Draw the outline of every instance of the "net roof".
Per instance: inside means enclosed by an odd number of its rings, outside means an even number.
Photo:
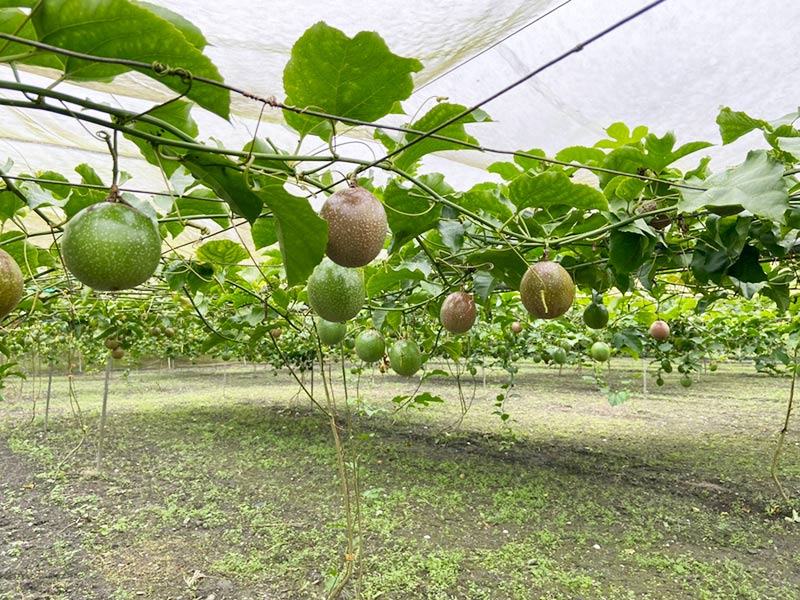
[[[714,156],[713,171],[742,161],[746,149],[763,145],[757,134],[751,134],[723,149],[714,119],[723,105],[771,120],[796,108],[800,97],[800,55],[793,51],[800,28],[800,3],[780,0],[697,2],[693,0],[668,0],[482,107],[493,121],[468,126],[484,146],[509,150],[541,148],[550,153],[570,145],[590,145],[604,136],[604,129],[615,121],[647,126],[657,134],[674,131],[680,143],[702,139],[719,145],[703,153]],[[295,40],[316,21],[324,21],[351,36],[364,29],[379,32],[394,53],[420,59],[425,68],[415,76],[416,91],[403,106],[409,116],[427,110],[438,97],[471,107],[649,3],[643,0],[479,1],[443,1],[399,0],[334,3],[320,0],[255,2],[191,0],[157,0],[153,1],[186,17],[201,29],[211,45],[205,50],[229,84],[263,97],[284,98],[281,75]],[[0,149],[15,162],[14,171],[51,169],[68,174],[77,163],[87,162],[106,174],[111,167],[106,145],[72,119],[5,108],[0,110]],[[241,147],[255,132],[261,104],[234,94],[231,123],[200,109],[195,111],[202,140],[218,140],[227,146]],[[61,84],[67,92],[134,107],[175,95],[135,72],[91,89]],[[492,176],[481,169],[498,157],[476,152],[452,152],[426,159],[426,168],[455,176],[451,184],[460,189]],[[135,183],[150,190],[163,188],[162,176],[140,159],[132,144],[122,150],[122,169],[134,174]],[[290,149],[298,137],[284,125],[280,111],[267,109],[257,132]],[[351,151],[370,157],[381,150],[369,146],[367,131]],[[385,119],[398,125],[411,119],[406,116]],[[37,74],[23,73],[23,80],[37,82]]]

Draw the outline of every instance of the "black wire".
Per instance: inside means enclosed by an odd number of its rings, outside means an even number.
[[[411,146],[420,142],[428,137],[457,122],[468,115],[524,83],[574,54],[580,52],[587,46],[599,40],[617,29],[641,16],[667,0],[656,0],[575,46],[571,49],[554,58],[527,74],[523,77],[476,104],[394,150],[383,157],[359,169],[360,172],[373,167],[403,152]]]

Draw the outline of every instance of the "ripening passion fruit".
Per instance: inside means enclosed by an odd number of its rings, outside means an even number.
[[[465,292],[462,291],[449,294],[443,303],[440,312],[440,321],[443,327],[452,334],[461,334],[469,331],[475,322],[476,318],[476,307],[475,302],[472,296]]]
[[[23,274],[17,262],[4,250],[0,249],[0,320],[8,315],[17,305],[21,299],[23,294]]]
[[[608,310],[603,303],[595,302],[591,302],[584,311],[582,316],[584,322],[589,328],[596,329],[602,329],[608,324],[609,318]]]
[[[383,337],[380,332],[374,329],[370,329],[360,332],[355,340],[355,352],[360,359],[367,363],[373,363],[383,358],[385,350],[385,342]]]
[[[554,319],[566,313],[573,303],[575,292],[575,286],[569,273],[559,264],[553,261],[540,261],[529,266],[521,281],[520,288],[520,298],[527,311],[535,317],[546,319]]]
[[[387,219],[383,205],[373,194],[361,187],[353,187],[335,192],[326,200],[321,209],[320,216],[328,222],[328,238],[326,254],[333,262],[341,266],[351,268],[360,267],[368,264],[380,253],[387,235]]]
[[[649,332],[652,337],[658,341],[664,341],[669,338],[670,334],[670,328],[668,324],[664,321],[659,319],[653,322],[649,328]]]
[[[604,342],[599,341],[594,343],[590,349],[590,356],[596,361],[601,362],[605,362],[609,359],[610,355],[610,349],[609,345]]]
[[[413,375],[421,368],[422,360],[421,354],[418,345],[412,340],[399,340],[392,345],[389,349],[388,354],[390,366],[398,375],[409,377]]]
[[[65,266],[75,278],[91,288],[102,291],[114,291],[136,287],[152,276],[159,262],[161,254],[161,238],[155,221],[134,207],[120,202],[106,201],[89,206],[80,211],[67,222],[60,244]]]
[[[366,294],[363,277],[360,271],[338,265],[326,257],[314,269],[307,282],[308,301],[313,310],[321,317],[329,321],[341,323],[350,319],[357,315],[364,303]]]
[[[329,346],[334,346],[340,343],[344,338],[347,331],[347,327],[345,323],[332,322],[320,317],[316,325],[319,338],[322,343]]]

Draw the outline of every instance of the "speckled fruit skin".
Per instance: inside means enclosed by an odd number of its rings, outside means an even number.
[[[347,331],[347,327],[344,323],[332,322],[322,318],[318,320],[316,327],[318,335],[321,342],[326,345],[331,346],[339,344],[344,338]]]
[[[23,275],[19,266],[13,258],[4,250],[0,249],[0,319],[5,317],[18,305],[23,293]]]
[[[104,291],[114,291],[135,287],[150,278],[157,267],[161,254],[161,238],[155,222],[145,214],[127,204],[112,202],[102,202],[85,208],[75,215],[66,225],[61,240],[61,250],[66,267],[75,278],[93,289]]]
[[[369,264],[381,252],[387,233],[387,220],[383,204],[372,194],[360,186],[337,191],[327,199],[320,212],[320,216],[326,220],[329,228],[326,254],[334,262],[341,266],[353,268]]]
[[[608,360],[610,356],[610,347],[604,342],[599,341],[594,343],[590,349],[590,354],[593,359],[599,362],[604,362]]]
[[[374,329],[369,329],[358,334],[355,341],[355,350],[358,357],[363,361],[367,363],[375,362],[379,360],[383,357],[385,350],[385,342],[383,337],[380,332]]]
[[[546,319],[554,319],[566,313],[572,305],[575,294],[575,286],[568,272],[558,263],[551,261],[542,261],[530,265],[522,279],[520,287],[520,298],[527,311],[535,317]]]
[[[440,321],[443,327],[448,331],[454,334],[461,334],[469,331],[475,322],[476,318],[476,306],[474,300],[471,295],[465,292],[453,292],[447,296],[440,310]]]
[[[652,337],[658,341],[664,341],[669,338],[670,332],[670,327],[665,321],[661,320],[656,320],[650,325],[649,332]]]
[[[307,282],[308,301],[313,310],[321,317],[329,321],[340,323],[348,320],[356,316],[363,306],[365,299],[365,286],[362,273],[355,269],[343,267],[325,257],[320,264],[316,266]]]
[[[421,368],[422,359],[418,345],[413,340],[399,340],[390,347],[388,352],[390,367],[399,375],[409,377],[415,374]]]

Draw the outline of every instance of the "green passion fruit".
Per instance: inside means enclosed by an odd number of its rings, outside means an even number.
[[[383,246],[388,230],[386,213],[382,204],[373,194],[361,187],[353,187],[335,192],[326,200],[321,209],[320,216],[328,222],[328,240],[326,250],[327,256],[338,265],[351,268],[367,265],[379,254]]]
[[[389,349],[388,354],[390,366],[398,375],[409,377],[413,375],[421,368],[422,360],[421,354],[418,345],[412,340],[399,340],[393,344]]]
[[[590,356],[596,361],[601,362],[605,362],[609,359],[610,355],[610,348],[608,344],[604,342],[599,341],[594,343],[590,349]]]
[[[17,305],[21,299],[23,294],[23,274],[17,262],[4,250],[0,249],[0,320],[8,315]]]
[[[360,359],[367,363],[372,363],[378,361],[383,357],[385,350],[385,342],[383,337],[380,332],[374,329],[369,329],[359,333],[355,340],[355,352]]]
[[[476,305],[472,296],[465,292],[461,291],[449,294],[443,303],[440,312],[440,321],[443,327],[452,334],[460,334],[468,332],[476,321]]]
[[[546,319],[554,319],[566,313],[573,303],[575,292],[575,285],[569,273],[559,264],[553,261],[541,261],[531,265],[523,276],[520,285],[520,298],[527,311],[535,317]]]
[[[591,302],[586,308],[583,313],[583,321],[589,328],[596,329],[602,329],[608,324],[609,318],[608,309],[602,303]]]
[[[363,277],[360,271],[338,265],[326,257],[314,269],[307,282],[308,301],[313,310],[321,317],[329,321],[341,323],[350,319],[357,315],[364,303],[366,294]]]
[[[344,338],[347,331],[347,327],[345,323],[332,322],[320,317],[317,322],[316,326],[318,335],[321,342],[326,345],[331,346],[339,344]]]
[[[127,204],[107,201],[89,206],[80,211],[67,222],[60,244],[63,258],[66,267],[74,277],[87,286],[100,291],[116,291],[135,287],[150,278],[155,271],[161,257],[161,238],[155,221],[137,209]]]

